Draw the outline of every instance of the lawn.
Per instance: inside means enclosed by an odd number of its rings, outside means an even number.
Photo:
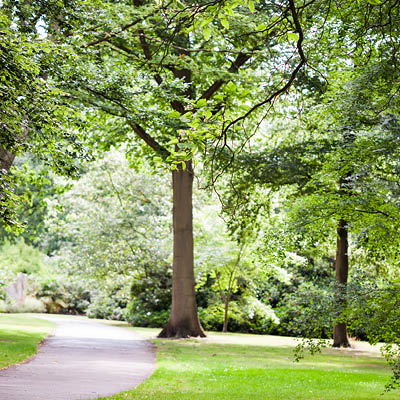
[[[152,399],[157,400],[254,400],[263,399],[267,400],[324,399],[346,400],[355,399],[374,399],[391,400],[400,398],[399,391],[382,394],[384,386],[390,376],[390,371],[377,351],[362,344],[357,344],[357,350],[327,349],[320,355],[308,356],[299,363],[293,363],[293,347],[297,342],[292,338],[259,335],[219,334],[212,333],[207,339],[168,340],[152,339],[153,343],[157,346],[157,369],[152,377],[135,389],[102,399],[115,400]],[[0,368],[23,361],[36,352],[38,343],[51,332],[54,324],[24,315],[0,314]],[[140,328],[129,328],[148,338],[154,337],[159,330]]]
[[[366,399],[371,400],[376,399],[387,400],[400,398],[398,391],[381,395],[391,373],[377,351],[351,351],[330,349],[324,350],[322,355],[308,356],[299,363],[293,363],[293,346],[296,342],[291,338],[230,334],[225,336],[213,334],[206,340],[197,339],[181,340],[152,340],[158,350],[158,367],[152,377],[135,389],[102,399],[117,400],[144,399],[164,400],[215,400],[224,399],[228,400],[275,399],[289,400],[294,399]],[[134,328],[138,333],[148,337],[154,336],[158,330]]]
[[[21,314],[14,315],[8,314],[0,314],[0,369],[4,368],[10,365],[19,363],[25,360],[37,352],[38,345],[43,338],[49,335],[55,326],[53,323]]]

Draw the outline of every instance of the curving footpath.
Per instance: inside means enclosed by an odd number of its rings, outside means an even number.
[[[155,368],[155,351],[152,345],[126,329],[95,322],[84,318],[76,317],[53,316],[49,315],[41,317],[57,323],[57,327],[54,335],[45,340],[36,357],[25,363],[0,370],[0,400],[85,400],[112,395],[135,387],[151,375]]]

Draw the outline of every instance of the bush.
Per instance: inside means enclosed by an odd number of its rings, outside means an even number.
[[[254,298],[250,298],[239,301],[232,301],[229,305],[228,331],[235,332],[265,334],[276,328],[279,321],[271,309]],[[222,331],[224,319],[224,305],[222,303],[209,305],[207,308],[199,308],[199,317],[202,325],[205,330],[216,331]]]
[[[1,247],[0,256],[0,269],[7,267],[16,274],[19,272],[25,273],[29,275],[33,274],[45,276],[47,269],[45,262],[45,255],[43,254],[37,249],[32,246],[25,243],[23,239],[22,239],[14,243],[12,243],[6,240]]]
[[[0,300],[5,301],[6,301],[7,298],[6,289],[9,284],[15,280],[17,275],[9,268],[7,267],[1,267],[0,270]]]
[[[172,274],[172,269],[168,264],[148,269],[147,273],[140,276],[135,280],[131,287],[131,293],[132,301],[129,303],[126,317],[128,322],[136,326],[151,327],[163,327],[168,321],[170,312],[171,302]]]
[[[44,304],[48,313],[73,314],[84,314],[90,303],[90,292],[82,285],[78,282],[64,283],[54,279],[41,282],[36,295]]]
[[[104,295],[97,295],[92,301],[89,306],[87,310],[87,316],[90,318],[104,319],[117,320],[126,320],[127,309],[126,308],[127,303],[125,299],[121,301],[122,300],[115,297],[117,296],[111,296],[102,294]]]
[[[160,328],[166,325],[168,321],[170,313],[170,309],[158,311],[149,311],[143,310],[141,302],[134,301],[129,303],[126,316],[127,321],[134,326]]]

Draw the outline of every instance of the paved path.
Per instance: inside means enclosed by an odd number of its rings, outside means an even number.
[[[150,376],[155,368],[155,351],[151,344],[138,337],[126,329],[98,323],[84,318],[75,317],[49,316],[44,317],[58,324],[54,336],[49,337],[40,348],[38,355],[29,362],[0,370],[0,400],[66,400],[91,399],[111,395],[134,387]]]

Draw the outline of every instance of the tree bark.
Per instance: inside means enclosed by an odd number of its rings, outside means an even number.
[[[185,170],[180,166],[172,172],[173,198],[173,267],[172,290],[172,305],[170,317],[168,323],[157,337],[164,338],[183,338],[193,336],[205,337],[206,336],[202,328],[198,317],[195,293],[194,267],[193,244],[192,209],[192,196],[193,174],[191,166],[191,161],[187,161]]]
[[[6,150],[2,147],[0,145],[0,169],[1,175],[7,175],[12,165],[15,158],[14,154]]]
[[[228,296],[225,298],[224,305],[224,320],[222,333],[223,332],[225,333],[228,332],[228,320],[229,302],[230,300]]]
[[[340,318],[343,309],[346,305],[346,288],[348,277],[349,262],[348,261],[348,234],[347,223],[344,219],[340,219],[337,230],[337,242],[336,265],[336,281],[337,285],[336,290],[336,305],[337,309],[336,318]],[[334,326],[333,335],[333,347],[351,347],[348,337],[346,324],[343,322],[339,322]]]

